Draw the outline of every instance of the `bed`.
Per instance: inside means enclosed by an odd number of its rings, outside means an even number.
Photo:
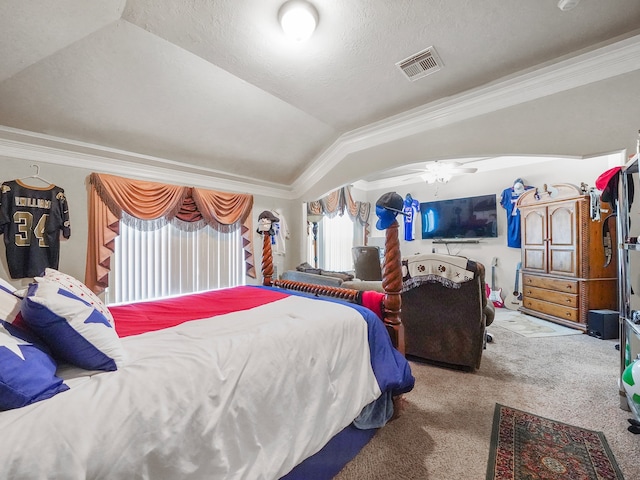
[[[53,363],[56,383],[34,402],[0,412],[0,478],[23,479],[258,479],[331,478],[336,469],[310,477],[313,462],[333,445],[343,452],[364,445],[376,428],[382,427],[392,416],[394,399],[412,389],[414,380],[402,352],[402,327],[394,288],[378,297],[339,288],[326,292],[311,291],[303,284],[287,285],[271,278],[269,241],[264,241],[262,286],[236,287],[175,298],[111,307],[104,313],[77,281],[69,289],[72,280],[53,270],[20,293],[20,313],[3,322],[5,332],[31,328],[40,335],[5,350],[20,353],[24,364],[38,348],[56,359],[80,348],[77,343],[60,347],[43,340],[44,335],[78,339],[99,351]],[[90,310],[77,325],[61,305],[73,298],[77,306]],[[399,272],[390,267],[387,285],[395,286]],[[55,333],[61,317],[72,332]],[[94,329],[117,333],[105,340]],[[371,309],[360,304],[370,302]]]

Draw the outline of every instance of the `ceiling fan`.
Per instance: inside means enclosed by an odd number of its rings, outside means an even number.
[[[455,176],[466,174],[474,173],[479,169],[472,167],[464,167],[461,162],[452,162],[434,161],[426,164],[424,169],[419,170],[421,173],[420,177],[427,183],[432,184],[437,182],[440,183],[446,183]]]

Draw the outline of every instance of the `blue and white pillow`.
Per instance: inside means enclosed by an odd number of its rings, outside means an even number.
[[[17,408],[49,398],[56,394],[68,389],[61,379],[55,376],[56,363],[44,350],[35,337],[31,337],[29,333],[15,325],[16,318],[21,319],[20,310],[21,299],[13,295],[14,288],[4,280],[0,279],[0,410],[7,410]]]
[[[7,410],[22,407],[51,397],[70,388],[55,374],[57,364],[52,358],[33,344],[21,338],[23,331],[17,329],[6,322],[0,321],[0,410]]]
[[[88,302],[53,281],[41,280],[29,285],[26,296],[22,303],[21,312],[25,322],[45,342],[52,352],[55,359],[89,370],[114,371],[125,362],[125,353],[120,340],[108,319]]]
[[[106,317],[113,326],[114,320],[112,315],[109,310],[96,294],[89,289],[84,283],[72,276],[51,268],[46,268],[44,274],[40,277],[35,277],[34,282],[47,281],[51,281],[57,283],[62,287],[71,292],[78,297],[84,300]]]
[[[31,338],[35,338],[34,333],[24,321],[21,314],[22,295],[10,284],[0,277],[0,320],[4,321],[18,328]],[[47,353],[50,353],[45,345],[41,342],[37,345]],[[26,294],[26,289],[22,290]]]

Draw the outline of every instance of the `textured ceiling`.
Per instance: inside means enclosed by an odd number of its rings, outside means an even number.
[[[415,0],[313,0],[321,18],[315,35],[303,45],[288,45],[276,22],[281,0],[182,0],[178,1],[110,0],[91,2],[80,0],[5,0],[0,3],[0,125],[138,154],[140,162],[177,161],[201,173],[291,188],[307,171],[305,190],[318,191],[393,166],[428,158],[431,144],[422,136],[375,147],[377,151],[347,151],[314,188],[310,169],[354,134],[417,108],[450,100],[601,46],[615,38],[635,36],[640,22],[639,0],[583,0],[572,12],[559,11],[556,0],[449,0],[442,2]],[[477,117],[478,126],[498,125],[512,130],[511,118],[528,128],[528,115],[553,125],[557,107],[574,121],[567,129],[582,129],[587,139],[602,125],[595,110],[620,104],[621,116],[627,120],[638,112],[637,76],[608,85],[629,90],[614,92],[614,99],[599,88],[578,88],[573,94],[496,116]],[[559,154],[571,150],[560,137],[532,152],[530,146],[499,145],[500,130],[488,128],[475,154]],[[444,63],[444,69],[414,82],[408,81],[394,63],[433,45]],[[461,125],[462,130],[448,126],[436,140],[439,158],[461,154],[474,155],[474,130]],[[629,146],[599,130],[604,142],[578,148],[580,155]],[[530,140],[541,146],[543,134],[531,131]],[[583,104],[571,115],[576,102],[593,102],[594,110]],[[625,132],[637,130],[640,114],[634,124],[626,125]],[[413,140],[421,149],[411,154]]]

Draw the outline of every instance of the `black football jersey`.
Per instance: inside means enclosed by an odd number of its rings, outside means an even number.
[[[4,235],[8,267],[12,279],[40,276],[47,266],[58,270],[61,234],[66,238],[70,238],[70,227],[68,205],[63,189],[54,185],[40,188],[26,185],[19,180],[3,182],[1,187],[0,204],[0,234]]]

